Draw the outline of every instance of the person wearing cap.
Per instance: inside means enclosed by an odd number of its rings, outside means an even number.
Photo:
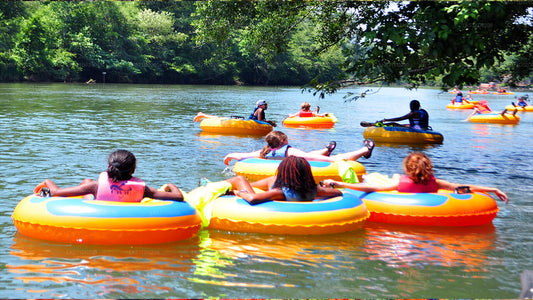
[[[275,122],[273,121],[266,120],[265,113],[266,108],[267,110],[268,105],[266,101],[262,99],[256,102],[256,106],[254,110],[251,114],[249,118],[249,119],[254,120],[260,121],[268,123],[273,126],[277,126]]]
[[[455,97],[451,99],[452,105],[459,106],[463,105],[464,103],[462,102],[465,102],[467,104],[471,103],[463,96],[462,92],[459,91]]]
[[[523,97],[519,97],[518,101],[516,105],[519,107],[523,108],[529,105],[525,100],[525,98]]]
[[[420,102],[417,100],[412,100],[410,103],[410,107],[411,111],[407,114],[403,116],[395,118],[385,119],[381,120],[382,123],[399,121],[409,119],[409,124],[404,125],[395,123],[394,126],[399,126],[408,127],[419,130],[430,130],[429,123],[429,116],[426,110],[420,108]]]

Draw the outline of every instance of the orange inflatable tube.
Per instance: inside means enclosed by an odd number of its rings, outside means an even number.
[[[199,213],[188,202],[166,201],[149,199],[139,203],[116,202],[84,199],[80,197],[43,197],[36,195],[30,195],[21,200],[12,214],[12,218],[17,229],[23,235],[35,238],[58,242],[92,244],[151,244],[177,241],[195,236],[201,227],[201,219]]]

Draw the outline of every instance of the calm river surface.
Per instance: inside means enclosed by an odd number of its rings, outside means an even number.
[[[445,110],[452,96],[438,90],[422,89],[410,91],[402,88],[371,88],[366,97],[354,102],[344,102],[344,91],[321,100],[296,88],[263,88],[212,86],[29,84],[0,84],[0,188],[3,198],[0,214],[0,298],[7,298],[390,298],[517,298],[521,292],[520,275],[525,269],[533,269],[533,154],[532,143],[533,113],[521,113],[522,121],[516,126],[474,124],[463,121],[469,112]],[[130,149],[139,159],[136,174],[154,188],[171,181],[187,192],[196,187],[201,176],[217,182],[231,176],[231,168],[226,168],[222,158],[229,152],[258,150],[264,143],[261,137],[246,137],[207,135],[192,120],[198,111],[224,116],[249,114],[258,98],[269,102],[267,117],[280,123],[286,115],[297,111],[301,102],[308,101],[314,107],[319,104],[322,112],[334,113],[340,119],[333,129],[322,130],[280,129],[288,134],[292,145],[300,149],[311,150],[324,146],[331,140],[337,141],[336,154],[362,147],[364,128],[359,125],[360,121],[374,121],[407,113],[410,99],[419,99],[430,115],[430,126],[444,135],[444,144],[424,147],[377,145],[371,158],[361,160],[367,171],[391,175],[401,171],[402,158],[410,151],[421,150],[433,158],[437,176],[447,180],[499,187],[509,195],[510,203],[506,205],[499,201],[500,212],[490,226],[451,229],[388,225],[368,223],[360,230],[342,234],[315,236],[292,236],[236,233],[202,229],[197,237],[180,242],[150,246],[90,246],[54,243],[26,238],[18,234],[10,217],[16,204],[44,179],[51,178],[60,186],[78,185],[85,178],[94,178],[107,167],[107,154],[118,148]],[[510,96],[485,95],[493,110],[501,110],[523,92]],[[367,89],[349,89],[359,94]]]

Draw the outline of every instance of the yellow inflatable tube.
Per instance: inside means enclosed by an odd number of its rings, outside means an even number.
[[[474,108],[474,104],[471,103],[459,105],[451,104],[451,103],[447,105],[446,108],[451,109],[472,109]]]
[[[336,197],[329,199],[318,199],[314,201],[305,202],[272,201],[255,205],[251,205],[241,198],[234,196],[225,196],[215,199],[212,210],[212,215],[209,228],[234,231],[279,234],[312,235],[338,233],[350,231],[360,228],[364,221],[369,217],[369,213],[363,202],[358,197],[346,191],[342,197]]]
[[[14,210],[12,218],[17,229],[20,233],[26,236],[58,242],[92,244],[151,244],[177,241],[195,236],[201,227],[201,219],[199,213],[188,202],[167,201],[147,199],[140,203],[118,202],[83,199],[79,197],[43,197],[36,195],[30,195],[21,200]]]
[[[215,133],[230,134],[238,134],[261,135],[265,135],[273,130],[273,126],[265,122],[260,121],[239,119],[234,118],[216,117],[209,117],[211,118],[206,118],[201,121],[200,124],[201,129],[205,132]]]
[[[366,170],[362,164],[356,161],[339,161],[335,162],[315,161],[308,160],[311,167],[312,173],[317,183],[326,179],[342,180],[346,182],[362,182],[362,176],[366,174]],[[254,158],[249,158],[237,162],[233,169],[236,174],[244,176],[250,181],[256,181],[270,176],[274,176],[281,160],[277,160]]]
[[[520,119],[520,117],[516,115],[509,114],[491,113],[487,113],[485,114],[477,114],[469,118],[469,121],[475,123],[485,123],[502,124],[506,124],[515,125],[519,123]]]
[[[337,121],[338,121],[336,117],[332,114],[328,114],[322,117],[321,116],[313,117],[289,117],[283,120],[283,125],[286,127],[301,127],[324,128],[332,128]]]
[[[516,109],[518,111],[523,111],[532,112],[533,110],[533,105],[529,105],[524,107],[509,105],[508,104],[505,108],[509,111],[514,111]]]
[[[415,144],[439,144],[443,143],[443,136],[440,132],[412,129],[407,127],[393,126],[387,126],[383,127],[369,127],[364,131],[363,136],[366,138],[372,138],[375,142],[390,143]]]

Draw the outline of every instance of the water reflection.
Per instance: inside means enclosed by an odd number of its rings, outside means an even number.
[[[261,140],[264,138],[264,135],[258,135],[242,134],[226,133],[228,134],[222,133],[213,133],[201,131],[196,135],[202,140],[217,139],[224,139],[230,137],[234,137],[238,139],[255,138]]]
[[[313,279],[317,281],[317,271],[335,279],[329,279],[332,286],[344,287],[348,285],[363,284],[370,278],[379,279],[379,270],[390,269],[399,276],[399,282],[387,280],[388,283],[400,284],[407,288],[420,291],[434,285],[426,280],[429,268],[438,273],[454,268],[475,277],[487,272],[484,265],[488,258],[488,252],[494,249],[495,230],[493,225],[458,228],[403,226],[367,222],[362,230],[334,235],[312,236],[289,236],[235,233],[215,230],[203,231],[201,235],[201,252],[195,260],[196,268],[189,280],[215,286],[235,286],[273,289],[278,288],[302,288],[309,279],[306,275],[313,274]],[[369,271],[360,267],[372,265]],[[271,281],[272,276],[279,280]]]
[[[205,150],[210,150],[217,151],[221,147],[235,147],[235,151],[245,152],[248,151],[254,151],[264,146],[264,136],[235,135],[223,135],[219,134],[207,133],[201,131],[196,135],[197,139],[200,143],[198,148]]]
[[[523,210],[532,202],[531,129],[533,114],[523,113],[518,127],[464,122],[469,112],[449,112],[444,107],[450,97],[435,90],[386,88],[355,102],[344,102],[340,93],[319,101],[322,109],[335,114],[339,120],[331,130],[307,130],[275,127],[288,134],[292,147],[309,151],[325,146],[331,140],[337,141],[336,153],[349,152],[362,146],[364,129],[359,122],[406,114],[411,99],[419,99],[430,115],[430,125],[445,136],[442,145],[378,145],[369,160],[360,159],[367,171],[390,175],[401,172],[403,158],[412,150],[423,150],[433,159],[437,177],[452,181],[499,187],[511,197],[511,204],[502,208],[494,222],[498,236],[492,228],[436,229],[389,226],[368,223],[363,229],[345,234],[310,237],[291,237],[202,230],[198,239],[151,247],[77,247],[32,240],[12,235],[16,230],[9,216],[19,200],[32,191],[36,184],[45,178],[52,178],[61,186],[72,186],[101,172],[109,153],[115,148],[127,148],[136,154],[139,163],[136,175],[154,187],[172,181],[185,191],[194,190],[203,176],[215,182],[233,174],[222,161],[227,153],[260,150],[264,145],[264,137],[246,137],[203,134],[198,124],[191,121],[199,111],[222,115],[231,115],[238,111],[250,113],[257,99],[264,98],[271,103],[267,116],[281,125],[281,120],[310,98],[295,87],[284,89],[257,87],[105,85],[96,86],[53,84],[32,85],[0,84],[0,89],[6,97],[0,103],[3,139],[0,143],[0,162],[3,167],[1,186],[6,197],[3,211],[2,236],[4,251],[2,255],[4,298],[239,298],[295,298],[335,296],[373,298],[419,298],[435,295],[450,297],[514,298],[520,293],[515,271],[530,263],[531,210]],[[490,106],[503,107],[510,101],[493,95]],[[494,239],[501,246],[494,249]]]
[[[490,134],[489,127],[485,124],[478,124],[476,123],[472,125],[472,132],[477,135],[484,137],[490,136],[488,135]]]
[[[466,272],[475,272],[481,270],[487,259],[488,251],[494,249],[495,231],[493,224],[469,227],[437,227],[405,226],[367,222],[365,226],[367,239],[363,251],[372,254],[366,257],[371,260],[380,260],[386,262],[388,266],[395,268],[406,268],[433,265],[451,267],[461,267]]]
[[[294,236],[259,234],[237,233],[215,230],[201,231],[201,253],[195,261],[196,267],[194,274],[189,280],[214,285],[271,288],[283,287],[288,288],[302,287],[302,278],[308,273],[313,273],[313,269],[320,269],[324,272],[336,272],[340,270],[357,270],[352,259],[360,255],[359,249],[364,243],[362,230],[340,234],[316,236]],[[272,276],[281,280],[271,281]],[[288,276],[292,273],[299,274],[294,276]]]
[[[105,247],[85,245],[50,243],[15,235],[10,254],[26,262],[22,264],[9,264],[5,267],[10,273],[17,274],[16,278],[27,284],[49,282],[76,282],[91,285],[102,285],[111,286],[134,285],[142,289],[160,289],[165,287],[143,285],[152,272],[164,277],[166,272],[177,273],[191,281],[213,285],[273,288],[281,283],[261,282],[255,276],[283,276],[287,269],[309,270],[318,266],[324,271],[341,269],[356,271],[356,260],[383,261],[389,267],[396,268],[398,273],[413,272],[413,267],[417,268],[431,265],[463,268],[464,272],[483,272],[483,264],[487,259],[487,251],[494,249],[495,231],[493,225],[457,228],[402,226],[367,222],[362,230],[342,234],[319,236],[290,236],[236,233],[214,230],[202,230],[198,237],[176,243],[138,247],[121,246]],[[286,287],[297,287],[297,283],[286,282],[281,284]],[[243,274],[243,270],[256,275]],[[271,268],[267,266],[283,266],[278,268]]]
[[[21,264],[14,261],[6,265],[6,269],[27,288],[25,292],[43,294],[47,293],[60,294],[64,285],[79,284],[84,285],[93,292],[103,296],[115,292],[129,294],[150,291],[154,292],[169,291],[173,288],[160,283],[164,278],[185,277],[195,268],[194,261],[200,253],[199,242],[197,237],[174,243],[145,246],[104,246],[52,243],[24,237],[18,233],[14,238],[9,255],[20,259]],[[60,289],[55,283],[62,284]]]

